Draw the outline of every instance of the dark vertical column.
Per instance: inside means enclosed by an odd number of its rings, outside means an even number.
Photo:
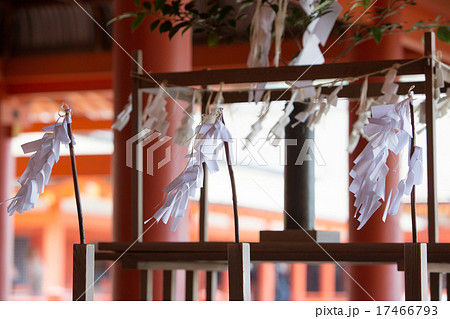
[[[307,139],[314,139],[314,132],[307,127],[307,122],[301,123],[293,128],[290,124],[286,126],[285,130],[286,148],[286,163],[284,175],[285,179],[285,185],[284,208],[286,212],[284,215],[284,220],[285,230],[302,228],[306,230],[313,230],[315,217],[315,193],[314,160],[298,161],[298,158]],[[290,123],[296,123],[295,117],[300,112],[305,111],[310,105],[306,103],[294,102],[294,110],[290,116]],[[312,159],[314,154],[310,154]]]

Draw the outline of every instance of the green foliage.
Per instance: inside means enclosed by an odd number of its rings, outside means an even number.
[[[442,26],[438,27],[437,31],[437,35],[438,39],[445,43],[450,44],[450,25],[445,25],[447,26]]]
[[[134,18],[131,27],[133,32],[141,25],[147,16],[152,16],[154,21],[150,24],[150,32],[154,31],[159,27],[159,33],[167,33],[170,39],[178,33],[183,34],[192,28],[194,33],[202,33],[207,34],[207,42],[210,47],[217,46],[221,40],[228,44],[237,40],[245,40],[236,30],[241,20],[254,10],[256,0],[237,0],[235,5],[218,5],[219,1],[211,0],[204,0],[204,9],[200,10],[196,0],[182,2],[181,0],[157,0],[153,2],[149,1],[135,0],[136,11],[132,12],[126,12],[112,19],[108,24],[126,18]],[[341,35],[340,42],[348,42],[349,44],[339,57],[360,43],[373,39],[378,45],[381,41],[384,35],[399,32],[426,31],[436,29],[438,39],[445,43],[450,43],[450,26],[448,21],[443,21],[438,17],[432,21],[418,21],[408,28],[404,28],[405,23],[389,23],[389,17],[399,14],[405,8],[416,4],[416,0],[389,0],[388,5],[378,5],[376,0],[350,0],[349,9],[345,12],[337,23],[337,30]],[[290,2],[285,23],[285,30],[296,42],[301,51],[300,39],[308,26],[312,21],[329,12],[329,6],[336,0],[320,0],[318,5],[308,16],[296,2]],[[276,13],[279,9],[277,0],[262,0],[263,5],[269,5]],[[250,25],[242,26],[247,32],[248,37],[250,32]],[[349,29],[353,31],[347,33]],[[360,19],[363,12],[364,16]]]
[[[372,31],[372,35],[377,44],[379,44],[381,41],[383,33],[382,32],[380,28],[378,27],[373,27],[371,31]]]

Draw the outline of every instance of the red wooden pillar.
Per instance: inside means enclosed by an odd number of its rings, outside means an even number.
[[[13,219],[8,215],[6,210],[8,203],[4,203],[3,205],[0,205],[0,300],[7,300],[11,290],[13,271]],[[5,127],[2,121],[1,111],[0,114],[0,149],[2,150],[0,153],[0,201],[10,198],[12,194],[11,190],[14,168],[13,160],[10,153],[10,140],[11,130],[9,127]],[[2,107],[1,102],[5,94],[4,89],[2,75],[0,71],[0,109]],[[2,61],[0,61],[0,70],[2,65]]]
[[[131,29],[132,19],[125,19],[114,24],[114,39],[130,54],[135,50],[139,49],[143,51],[143,65],[146,71],[153,72],[187,71],[191,69],[192,61],[192,42],[190,33],[186,32],[183,36],[177,35],[170,42],[166,33],[162,35],[158,32],[150,33],[149,29],[150,21],[144,22],[142,26],[132,34]],[[114,141],[113,170],[114,194],[113,235],[114,241],[131,241],[131,176],[132,168],[126,167],[126,140],[130,138],[131,123],[121,132],[115,132]],[[152,216],[156,210],[155,207],[160,204],[163,196],[162,189],[175,177],[180,173],[184,166],[182,155],[175,158],[177,154],[183,154],[178,147],[170,143],[171,149],[172,160],[153,175],[144,174],[144,220]],[[114,107],[116,116],[121,111],[127,102],[131,89],[130,71],[132,62],[130,58],[116,43],[113,48],[114,92]],[[122,270],[119,265],[114,271],[113,300],[139,300],[139,272],[134,270]],[[180,223],[177,232],[170,232],[168,225],[154,225],[144,236],[144,241],[173,241],[188,240],[187,219]],[[135,10],[134,1],[118,0],[114,2],[115,15],[125,12]],[[172,103],[167,106],[170,115],[173,107],[176,114],[170,118],[173,123],[179,123],[182,113],[180,109]],[[155,276],[154,281],[157,289],[154,290],[155,299],[161,299],[160,288],[162,284],[162,279]],[[166,146],[153,153],[155,159],[164,159]],[[172,136],[177,126],[172,124],[168,131],[168,136]],[[151,223],[144,226],[145,231]]]
[[[376,300],[400,300],[402,296],[402,274],[398,272],[396,266],[392,265],[382,265],[378,266],[353,266],[349,267],[349,273],[370,295],[365,292],[348,277],[348,281],[350,290],[349,300],[372,300],[371,296]],[[349,211],[349,242],[398,242],[402,241],[402,236],[399,223],[399,215],[387,217],[386,223],[383,223],[381,219],[385,207],[384,203],[359,232],[357,228],[359,224],[354,217],[355,209],[353,205],[354,201],[354,196],[350,192]],[[376,60],[399,59],[403,58],[403,49],[401,45],[401,34],[384,36],[380,44],[376,45],[372,40],[364,43],[353,49],[353,60]],[[396,186],[399,180],[398,172],[393,172],[393,168],[397,168],[399,158],[390,153],[387,163],[390,169],[386,182],[386,190]],[[353,167],[353,161],[360,153],[366,145],[366,141],[362,137],[354,153],[349,155],[349,169]],[[350,132],[357,117],[354,112],[350,112],[349,118]],[[379,0],[377,5],[382,6],[387,0]],[[401,20],[401,16],[395,16],[395,20]],[[350,104],[349,109],[353,109],[355,105]]]

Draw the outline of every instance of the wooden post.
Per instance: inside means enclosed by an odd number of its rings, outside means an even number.
[[[443,278],[442,273],[436,273],[432,272],[434,273],[430,273],[430,300],[433,301],[440,301],[442,298],[442,288],[443,284],[442,280]]]
[[[175,301],[176,299],[176,270],[164,270],[163,273],[163,301]]]
[[[149,269],[143,269],[145,270],[140,270],[140,300],[143,301],[152,301],[153,299],[153,270]]]
[[[435,64],[433,58],[428,58],[424,72],[425,78],[426,112],[427,156],[427,170],[428,212],[428,243],[436,243],[439,241],[438,216],[437,186],[436,167],[436,139],[435,116],[435,109],[436,103],[434,98]],[[441,290],[436,288],[441,287],[442,275],[435,273],[430,273],[430,291],[432,300],[441,300]],[[434,32],[425,32],[425,56],[433,56],[435,53],[435,37]]]
[[[186,273],[186,298],[185,296],[186,301],[197,301],[198,299],[198,271],[196,270],[187,270]]]
[[[93,244],[74,244],[73,247],[73,301],[92,301],[94,292],[94,271],[95,253],[95,249]]]
[[[143,172],[137,169],[137,167],[142,167],[143,156],[142,149],[138,149],[131,144],[132,149],[131,153],[134,160],[131,164],[132,166],[132,207],[132,240],[138,240],[138,242],[142,242],[143,225]],[[139,92],[139,79],[135,77],[132,77],[132,105],[131,122],[132,126],[131,133],[132,138],[137,136],[142,131],[142,93]],[[142,51],[133,51],[133,58],[142,66]],[[142,74],[142,69],[132,60],[132,73]]]
[[[250,245],[247,243],[233,243],[228,245],[227,249],[228,257],[228,265],[229,287],[229,301],[251,301],[250,280]]]
[[[216,299],[216,293],[218,285],[218,272],[216,271],[207,271],[206,274],[206,300],[209,301],[215,301]]]
[[[208,175],[209,173],[205,162],[202,164],[203,172],[203,186],[200,191],[199,208],[199,241],[202,242],[208,241]],[[207,106],[208,108],[207,102],[207,98],[206,93],[202,93],[202,104],[201,106],[202,114],[206,114]],[[207,86],[202,86],[202,89],[206,90]]]
[[[450,273],[447,273],[446,276],[447,296],[447,300],[450,301]]]
[[[424,243],[404,243],[404,267],[405,289],[405,297],[406,301],[424,301],[428,300],[428,290],[427,253],[427,245]]]

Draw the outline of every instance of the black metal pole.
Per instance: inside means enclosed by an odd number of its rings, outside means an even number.
[[[314,132],[307,127],[308,120],[293,127],[290,124],[285,127],[286,158],[284,174],[285,181],[284,202],[284,209],[290,216],[284,214],[284,226],[285,230],[302,228],[306,230],[313,230],[315,221],[315,190],[314,161],[305,161],[300,164],[296,163],[306,140],[310,139],[314,139]],[[300,112],[304,111],[309,107],[309,103],[294,102],[294,110],[290,116],[290,123],[294,123],[297,121],[294,117]]]
[[[82,209],[79,188],[78,179],[77,175],[76,162],[74,152],[73,141],[73,137],[71,127],[71,125],[68,121],[67,125],[68,133],[70,139],[69,148],[71,161],[72,173],[73,178],[75,195],[77,210],[79,228],[80,240],[80,244],[85,244],[84,224],[83,221]],[[66,108],[66,116],[70,116],[70,110]]]
[[[415,185],[413,185],[410,197],[411,212],[412,230],[412,241],[413,243],[417,243],[417,232],[416,211],[415,190]],[[412,158],[415,148],[415,133],[414,112],[413,105],[411,99],[409,102],[411,120],[412,130],[412,136],[410,154],[410,159]]]

